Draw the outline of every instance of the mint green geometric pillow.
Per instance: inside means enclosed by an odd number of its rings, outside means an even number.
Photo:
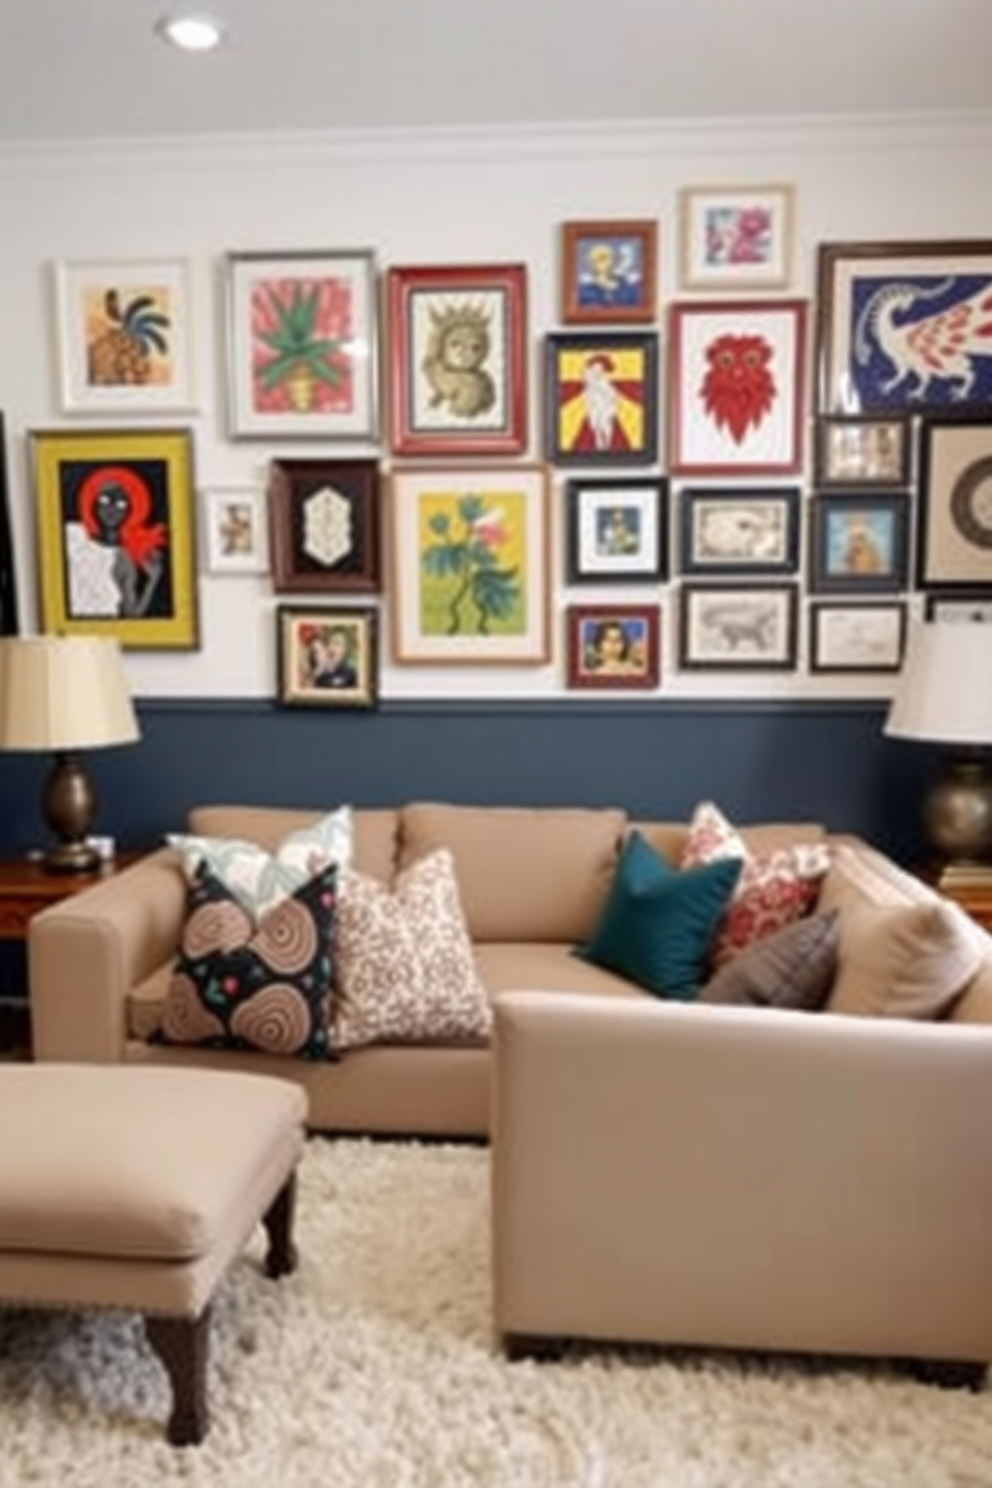
[[[343,869],[351,866],[353,851],[353,818],[350,806],[343,806],[325,816],[311,826],[294,831],[282,840],[273,855],[249,840],[198,836],[191,834],[167,834],[166,843],[180,853],[185,876],[189,884],[195,883],[200,865],[205,864],[210,871],[245,908],[257,924],[277,905],[294,894],[299,888],[332,863]]]

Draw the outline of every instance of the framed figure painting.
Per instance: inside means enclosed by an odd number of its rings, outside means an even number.
[[[653,464],[658,456],[658,337],[651,333],[591,333],[549,334],[546,339],[545,428],[547,459],[558,466],[585,465],[621,466]]]
[[[657,224],[651,220],[567,221],[561,228],[561,260],[562,320],[567,324],[592,323],[650,323],[656,316]]]
[[[650,691],[658,686],[660,678],[660,623],[658,605],[572,605],[566,607],[567,685],[570,689],[608,689]]]

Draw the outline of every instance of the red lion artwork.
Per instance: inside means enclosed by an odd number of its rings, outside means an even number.
[[[771,345],[760,335],[737,335],[728,333],[720,336],[707,347],[706,358],[708,365],[700,390],[706,411],[721,429],[726,428],[736,444],[740,445],[749,431],[757,428],[771,409],[778,391],[769,366],[773,353]]]

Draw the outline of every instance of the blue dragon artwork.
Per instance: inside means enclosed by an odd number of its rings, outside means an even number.
[[[926,273],[901,276],[896,280],[869,275],[856,276],[852,282],[850,360],[848,372],[860,408],[865,411],[892,409],[908,410],[992,407],[992,274],[938,274]]]

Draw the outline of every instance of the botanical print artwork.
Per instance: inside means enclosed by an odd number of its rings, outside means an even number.
[[[419,626],[422,636],[523,636],[527,630],[526,595],[527,591],[524,494],[508,489],[453,493],[424,491],[419,497],[420,566],[421,570]]]
[[[768,265],[772,257],[772,213],[766,206],[759,204],[714,203],[704,208],[704,263],[707,268],[723,268],[741,265]]]
[[[350,278],[329,273],[318,277],[283,275],[256,279],[250,289],[251,359],[251,398],[253,412],[261,414],[292,412],[299,415],[350,414],[354,411],[354,372],[352,343],[355,332],[353,290]]]
[[[87,382],[88,387],[167,386],[173,379],[172,341],[174,313],[172,292],[169,286],[157,283],[125,287],[87,284],[82,291],[82,308],[85,327]]]

